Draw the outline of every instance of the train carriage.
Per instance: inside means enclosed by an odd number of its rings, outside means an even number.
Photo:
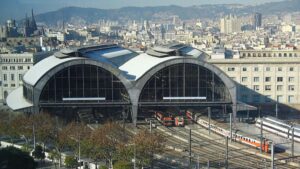
[[[265,152],[269,153],[270,151],[270,143],[267,139],[263,139],[263,141],[261,144],[260,139],[245,136],[241,134],[238,134],[238,131],[236,131],[232,133],[232,137],[235,141],[254,147],[260,149],[262,143],[262,150]],[[193,113],[193,112],[188,111],[186,112],[187,118],[191,118],[192,116],[192,120],[196,123],[206,128],[209,128],[209,123],[203,119],[199,118],[201,117],[201,114],[197,113]],[[210,129],[214,132],[225,137],[230,137],[230,131],[229,131],[218,126],[213,124],[210,124]]]

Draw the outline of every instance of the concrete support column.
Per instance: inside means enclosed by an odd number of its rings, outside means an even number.
[[[234,127],[236,123],[237,109],[237,103],[233,102],[232,107],[233,119],[232,119],[233,121]]]
[[[137,124],[137,119],[138,109],[138,105],[136,104],[132,104],[131,112],[132,122],[134,125],[135,127]]]
[[[128,92],[129,94],[132,106],[131,107],[131,112],[132,122],[134,125],[135,126],[137,125],[137,121],[138,109],[139,96],[141,91],[137,89],[130,89]]]

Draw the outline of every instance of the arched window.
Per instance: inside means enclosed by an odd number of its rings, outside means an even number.
[[[128,101],[128,94],[126,89],[122,83],[118,78],[108,71],[102,68],[92,65],[75,65],[66,68],[57,73],[48,81],[43,90],[40,97],[40,102],[53,102],[57,103],[62,102],[97,102]]]
[[[145,85],[141,93],[140,98],[140,102],[170,102],[174,101],[178,102],[193,101],[201,102],[220,101],[231,101],[230,94],[228,90],[222,81],[219,77],[209,70],[199,65],[195,64],[182,64],[171,65],[159,71],[152,76]]]

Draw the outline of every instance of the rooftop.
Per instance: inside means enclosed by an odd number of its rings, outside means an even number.
[[[145,53],[140,54],[128,49],[119,46],[114,44],[107,45],[93,46],[88,47],[78,48],[71,48],[62,50],[47,58],[43,60],[38,63],[24,75],[24,82],[33,86],[49,71],[59,65],[70,61],[88,59],[107,64],[114,68],[121,71],[126,78],[131,81],[137,80],[152,68],[159,64],[169,60],[185,57],[191,57],[201,59],[205,57],[205,54],[199,50],[186,45],[180,44],[165,46],[154,47]]]

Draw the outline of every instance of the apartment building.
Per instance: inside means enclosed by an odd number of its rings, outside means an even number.
[[[228,59],[212,59],[208,61],[222,70],[238,84],[238,99],[243,102],[255,105],[268,105],[272,106],[277,103],[285,105],[297,110],[300,110],[300,51],[292,51],[294,50],[286,51],[281,50],[265,51],[267,50],[255,51],[248,50],[246,51],[239,51],[239,57],[236,57]]]

